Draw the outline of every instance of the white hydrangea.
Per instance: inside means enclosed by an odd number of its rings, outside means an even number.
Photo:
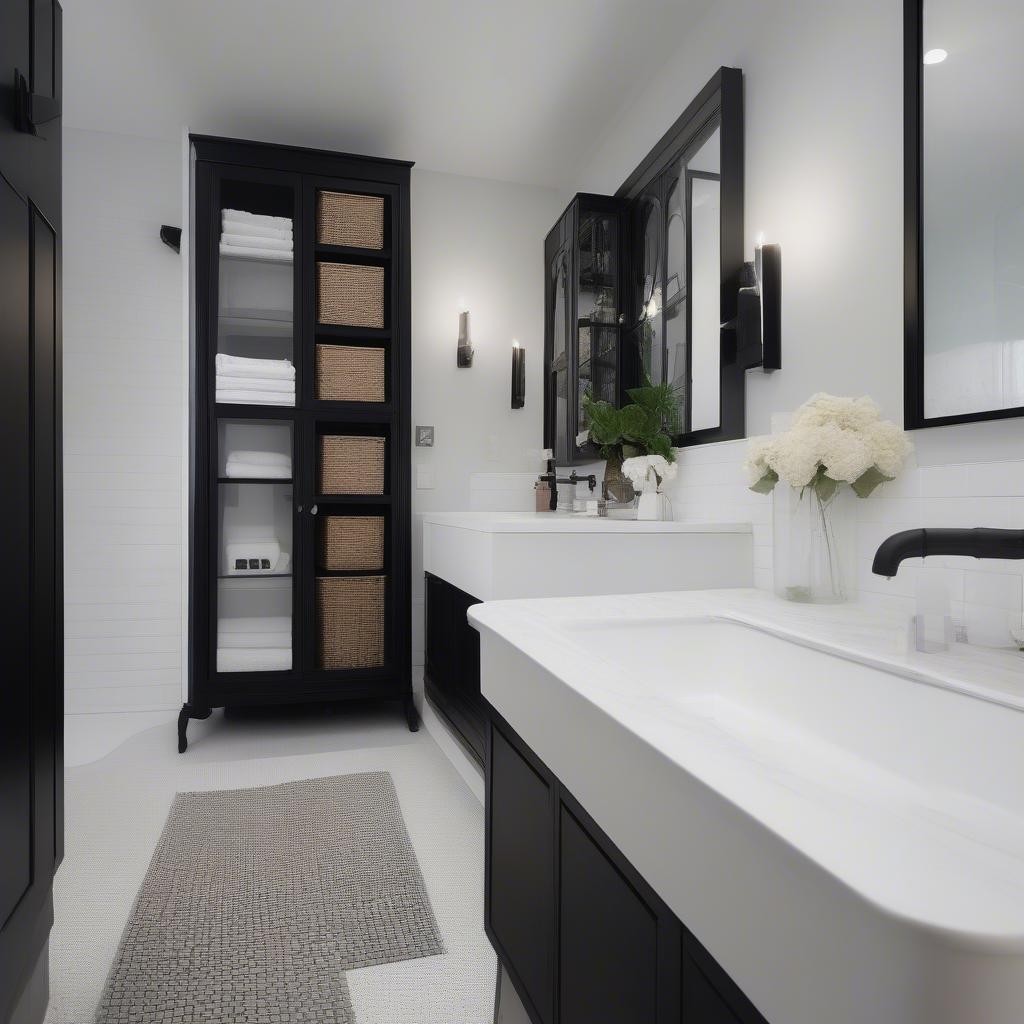
[[[774,439],[770,437],[752,439],[748,445],[744,468],[748,478],[749,485],[753,486],[763,479],[772,469],[771,462],[774,452]]]
[[[821,469],[832,482],[855,484],[860,481],[859,493],[866,496],[881,479],[892,479],[898,474],[912,447],[901,429],[891,422],[882,420],[879,406],[867,396],[855,399],[818,393],[794,413],[791,430],[774,437],[755,439],[749,445],[745,465],[750,485],[765,491],[770,489],[776,478],[795,488],[802,488],[813,482]]]
[[[677,473],[677,466],[673,463],[668,462],[663,456],[654,454],[633,457],[622,461],[622,472],[632,483],[635,490],[642,492],[652,470],[655,475],[658,488],[667,480],[674,479]]]

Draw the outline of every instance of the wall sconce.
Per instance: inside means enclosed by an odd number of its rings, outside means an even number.
[[[511,401],[511,409],[522,409],[525,404],[525,350],[520,346],[518,341],[514,339],[512,345]]]
[[[459,332],[457,348],[457,367],[462,368],[468,368],[472,366],[474,352],[470,338],[469,311],[465,310],[459,313]]]
[[[737,302],[737,316],[733,324],[736,328],[738,361],[744,369],[760,367],[766,372],[781,369],[781,246],[777,244],[765,244],[759,240],[755,248],[755,261],[743,263]]]

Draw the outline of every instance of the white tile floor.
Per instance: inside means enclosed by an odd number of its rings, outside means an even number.
[[[268,718],[224,719],[218,711],[209,721],[190,723],[188,753],[177,755],[173,714],[135,722],[136,733],[118,716],[77,716],[68,722],[68,761],[66,799],[66,856],[55,885],[56,922],[51,939],[51,999],[46,1024],[89,1024],[123,928],[175,791],[272,784],[301,778],[374,770],[391,771],[447,950],[442,956],[353,971],[348,979],[359,1024],[488,1024],[492,1021],[496,962],[483,930],[483,812],[480,804],[424,729],[411,735],[395,710],[345,709],[334,713]]]

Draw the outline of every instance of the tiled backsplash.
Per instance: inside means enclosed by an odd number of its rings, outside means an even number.
[[[892,581],[872,574],[870,565],[878,545],[895,531],[925,526],[1024,528],[1024,459],[1009,461],[918,467],[910,461],[900,478],[877,489],[869,499],[855,500],[857,565],[854,584],[859,601],[884,603],[910,616],[914,612],[919,581],[930,591],[943,584],[948,590],[952,617],[964,627],[969,642],[994,646],[1011,646],[1007,623],[1011,614],[1021,616],[1024,587],[1024,562],[945,557],[907,560]],[[755,585],[768,590],[772,585],[772,498],[749,491],[742,466],[748,441],[742,440],[677,450],[679,473],[668,489],[675,519],[751,522],[754,528]]]
[[[904,561],[896,578],[888,580],[871,573],[871,561],[880,542],[899,530],[925,526],[1024,528],[1024,459],[1015,461],[920,467],[909,463],[898,480],[882,485],[869,499],[855,500],[857,541],[856,589],[859,600],[885,603],[912,615],[920,579],[930,588],[944,584],[949,592],[952,616],[964,625],[969,642],[998,646],[1010,646],[1007,622],[1011,614],[1021,615],[1024,586],[1024,563],[956,557],[936,557]],[[676,519],[744,519],[754,524],[756,585],[770,589],[772,580],[771,498],[749,492],[742,467],[747,441],[738,441],[679,450],[679,473],[669,490]]]

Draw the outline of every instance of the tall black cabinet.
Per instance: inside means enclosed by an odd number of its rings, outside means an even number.
[[[179,718],[179,750],[185,750],[188,719],[206,717],[212,708],[376,698],[400,701],[412,730],[418,725],[411,692],[410,615],[410,326],[409,183],[411,163],[193,135],[191,139],[192,263],[190,658],[189,695]]]

